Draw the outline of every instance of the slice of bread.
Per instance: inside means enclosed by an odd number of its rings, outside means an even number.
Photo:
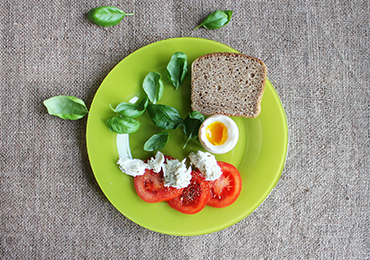
[[[253,118],[259,115],[261,108],[261,101],[265,87],[267,69],[264,63],[259,59],[240,53],[211,53],[198,58],[192,63],[191,72],[192,72],[191,79],[191,91],[192,110],[200,112],[205,115],[221,114],[222,115]]]

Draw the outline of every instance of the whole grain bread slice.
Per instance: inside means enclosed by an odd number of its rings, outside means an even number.
[[[240,53],[211,53],[198,58],[192,63],[191,72],[191,91],[192,110],[200,112],[205,115],[221,114],[222,115],[253,118],[258,116],[261,110],[261,100],[264,92],[266,79],[267,69],[264,63],[259,59]]]

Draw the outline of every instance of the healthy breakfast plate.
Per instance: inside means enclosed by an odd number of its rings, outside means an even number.
[[[87,148],[90,161],[95,177],[103,192],[111,203],[124,215],[135,223],[154,231],[171,235],[190,236],[211,233],[228,227],[240,221],[253,212],[264,200],[275,186],[279,179],[283,170],[287,153],[288,135],[287,123],[285,113],[279,98],[271,83],[267,81],[261,105],[262,109],[260,115],[256,118],[233,118],[239,127],[240,137],[235,148],[226,154],[216,155],[217,161],[223,161],[233,164],[240,171],[243,187],[240,195],[236,202],[228,207],[219,209],[207,206],[199,213],[192,215],[187,215],[179,212],[170,207],[166,202],[148,203],[140,199],[136,192],[134,185],[134,178],[123,173],[116,164],[120,154],[131,154],[133,158],[144,159],[153,156],[156,152],[144,152],[143,147],[146,140],[155,133],[159,133],[160,129],[156,128],[146,114],[136,119],[141,122],[140,130],[128,136],[113,134],[107,127],[104,121],[116,115],[109,106],[114,107],[122,102],[134,101],[143,97],[142,83],[145,76],[150,72],[155,71],[161,73],[164,84],[164,90],[163,95],[159,103],[168,105],[177,109],[184,119],[190,110],[190,70],[185,80],[177,91],[167,79],[165,68],[173,53],[180,51],[187,54],[189,65],[196,58],[208,53],[221,52],[237,52],[235,49],[215,41],[198,38],[174,38],[153,43],[134,52],[121,61],[106,77],[97,91],[91,106],[87,124]],[[171,130],[169,143],[160,151],[181,161],[192,151],[197,151],[203,149],[198,140],[191,140],[185,149],[182,148],[186,138],[181,129]]]

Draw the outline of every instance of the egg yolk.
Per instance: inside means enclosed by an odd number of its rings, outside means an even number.
[[[227,133],[227,128],[223,123],[219,122],[214,122],[212,123],[206,127],[206,136],[209,142],[214,145],[222,145],[226,141],[228,136]]]

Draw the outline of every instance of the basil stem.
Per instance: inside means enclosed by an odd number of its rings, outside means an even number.
[[[221,11],[222,10],[217,10],[206,17],[204,21],[198,26],[195,28],[193,29],[195,30],[200,27],[202,26],[207,29],[211,29],[211,30],[220,28],[227,24],[230,21],[233,11],[229,10]]]
[[[204,115],[197,111],[193,111],[188,114],[184,121],[183,128],[184,134],[188,137],[183,147],[183,149],[187,146],[188,142],[192,139],[196,139],[198,136],[199,129],[201,125],[205,118],[204,119]]]
[[[169,133],[167,132],[162,132],[158,134],[155,134],[148,139],[144,145],[144,150],[147,151],[155,151],[165,147],[168,142],[169,138]]]
[[[100,26],[107,27],[116,25],[127,15],[132,15],[135,13],[129,14],[127,14],[118,8],[114,6],[99,6],[101,7],[94,8],[89,11],[87,15],[87,18],[94,23]]]
[[[61,96],[56,96],[48,99],[43,102],[47,109],[49,114],[52,115],[59,117],[63,119],[76,120],[81,118],[85,116],[88,112],[88,110],[85,104],[81,99],[71,96],[67,96],[59,95]]]
[[[162,96],[163,95],[164,85],[161,79],[161,74],[157,72],[151,72],[145,76],[143,83],[143,88],[147,95],[150,101],[154,104],[156,104]]]
[[[158,104],[154,105],[153,104],[149,104],[147,109],[148,113],[154,124],[156,126],[164,130],[170,130],[179,128],[183,123],[183,120],[178,112],[175,108],[165,105]]]
[[[115,109],[111,108],[114,112],[119,113],[121,116],[126,117],[135,118],[141,116],[145,111],[147,107],[148,103],[148,98],[146,97],[144,98],[136,104],[134,104],[123,102],[118,105],[117,105]]]
[[[167,72],[168,78],[175,88],[177,90],[179,86],[184,80],[187,74],[188,70],[187,65],[188,67],[187,56],[185,53],[181,52],[177,52],[172,55],[171,59],[166,68]]]
[[[141,123],[136,120],[131,118],[125,117],[124,118],[116,116],[117,117],[113,117],[106,121],[106,123],[110,131],[111,131],[118,134],[130,134],[136,132],[139,128]]]

